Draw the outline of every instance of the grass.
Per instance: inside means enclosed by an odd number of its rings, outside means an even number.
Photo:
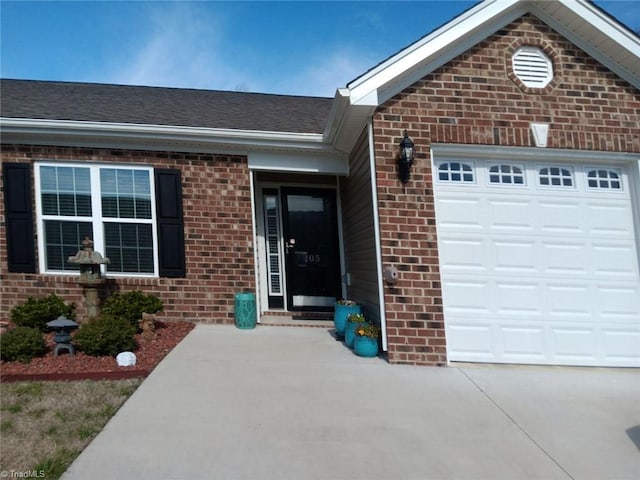
[[[17,472],[32,471],[39,472],[48,480],[59,478],[78,455],[102,429],[108,421],[141,383],[141,378],[112,381],[39,382],[7,383],[0,386],[0,472]]]

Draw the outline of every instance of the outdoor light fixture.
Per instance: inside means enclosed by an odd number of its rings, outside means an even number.
[[[410,178],[410,172],[414,159],[415,152],[414,149],[414,144],[408,136],[407,130],[405,130],[403,139],[400,143],[400,153],[398,165],[398,174],[401,182],[406,185]]]

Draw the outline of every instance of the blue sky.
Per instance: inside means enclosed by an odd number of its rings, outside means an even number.
[[[322,2],[292,1],[287,2],[141,1],[24,1],[0,0],[0,76],[7,78],[17,78],[215,89],[316,96],[333,96],[335,90],[386,58],[474,5],[475,1],[342,1]],[[634,1],[601,1],[595,2],[635,31],[640,30],[640,0]]]

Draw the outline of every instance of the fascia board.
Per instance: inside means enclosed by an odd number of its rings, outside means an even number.
[[[558,0],[563,7],[580,17],[599,34],[612,40],[621,48],[637,58],[636,65],[640,65],[640,42],[636,36],[596,8],[583,0]],[[557,18],[546,12],[544,2],[532,2],[531,12],[599,62],[621,77],[629,82],[637,88],[640,88],[640,77],[637,67],[635,72],[626,67],[601,51],[598,47],[571,31]]]
[[[332,106],[323,135],[324,141],[327,143],[332,143],[344,120],[345,115],[349,106],[350,99],[349,98],[349,90],[344,88],[336,90]]]
[[[590,150],[572,150],[549,148],[481,145],[451,144],[434,143],[430,147],[433,158],[449,157],[462,159],[485,158],[492,158],[498,160],[511,160],[515,158],[525,160],[556,161],[598,163],[624,163],[636,161],[640,161],[640,153],[627,153]]]
[[[171,145],[186,148],[193,147],[196,151],[208,150],[212,147],[222,146],[247,150],[266,148],[323,151],[329,152],[333,149],[324,142],[322,134],[315,134],[203,128],[174,126],[50,120],[9,118],[3,117],[0,121],[0,129],[2,133],[2,143],[15,143],[25,140],[42,138],[66,145],[124,147],[133,145],[137,148],[147,148],[153,150],[164,149]]]
[[[484,36],[486,32],[499,29],[501,25],[496,27],[494,23],[507,16],[511,21],[527,11],[526,4],[518,0],[495,0],[482,3],[461,15],[426,37],[400,52],[366,74],[349,84],[352,104],[369,105],[379,106],[383,102],[377,93],[387,85],[396,84],[397,79],[416,69],[416,66],[426,64],[428,68],[420,68],[419,73],[434,67],[431,62],[442,65],[455,56],[450,53],[456,42],[464,43],[457,50],[463,51],[476,44],[478,35]],[[409,80],[405,80],[401,85],[406,84]],[[503,25],[509,22],[503,20]],[[476,33],[470,37],[470,32]],[[411,74],[412,79],[416,76]],[[515,8],[520,4],[520,8]]]

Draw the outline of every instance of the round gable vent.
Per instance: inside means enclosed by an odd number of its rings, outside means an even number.
[[[541,49],[534,47],[520,47],[514,54],[512,59],[514,75],[527,87],[536,88],[544,88],[550,83],[553,77],[553,68],[551,60],[545,54]]]

